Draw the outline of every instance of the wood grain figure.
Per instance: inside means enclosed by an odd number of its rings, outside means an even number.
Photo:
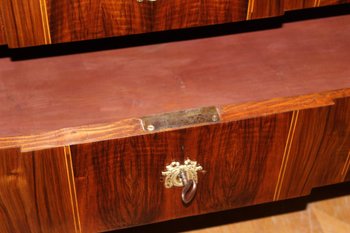
[[[66,154],[63,148],[45,150],[27,153],[22,153],[17,149],[0,150],[0,233],[20,233],[25,232],[32,233],[47,232],[60,233],[65,232],[69,233],[74,232],[79,232],[80,228],[76,210],[76,204],[73,192],[72,172],[68,170],[70,162],[70,157]]]
[[[285,11],[313,7],[349,3],[349,0],[304,0],[300,1],[286,0],[209,0],[205,1],[199,0],[188,1],[184,0],[160,1],[114,0],[78,0],[74,1],[64,0],[2,0],[1,6],[9,47],[13,48],[75,41],[86,40],[143,33],[224,23],[279,16],[283,15]]]
[[[6,39],[9,47],[22,47],[49,44],[51,43],[50,35],[50,31],[47,19],[46,10],[45,0],[2,0],[1,3],[1,11],[3,18],[3,22],[6,28]]]
[[[154,222],[237,207],[272,201],[283,155],[284,148],[289,128],[291,113],[285,113],[270,116],[229,123],[213,125],[114,140],[72,146],[72,154],[79,209],[83,232],[89,232],[102,231]],[[194,201],[188,206],[183,205],[181,199],[181,188],[166,189],[161,181],[161,172],[165,170],[165,166],[174,161],[182,162],[187,158],[198,161],[207,173],[199,175],[198,191]]]
[[[291,10],[301,9],[314,7],[318,6],[316,5],[318,1],[319,0],[284,0],[284,8],[286,11]]]
[[[250,7],[248,10],[246,19],[255,19],[271,17],[283,15],[284,13],[284,8],[283,1],[281,0],[249,0]]]
[[[303,21],[291,21],[279,28],[165,43],[126,47],[109,50],[58,56],[45,47],[29,49],[43,52],[33,55],[41,59],[13,59],[5,56],[0,58],[0,233],[100,232],[253,205],[306,195],[315,187],[350,181],[350,42],[350,15],[343,15]],[[279,15],[284,9],[283,1],[245,1],[231,0],[185,1],[179,0],[150,2],[98,0],[57,1],[31,0],[5,0],[1,2],[6,34],[11,33],[10,44],[15,47],[79,40],[196,26]],[[165,189],[162,174],[169,163],[176,161],[182,163],[188,158],[197,161],[205,170],[199,173],[198,191],[190,205],[183,204],[181,197],[182,188]],[[288,6],[305,8],[307,2]]]
[[[291,146],[289,158],[285,174],[279,199],[285,199],[309,194],[312,188],[337,183],[343,181],[344,175],[342,172],[347,160],[350,147],[350,98],[343,98],[335,101],[335,105],[327,107],[305,110],[300,111],[298,121],[295,132],[294,139]]]
[[[154,16],[152,20],[152,31],[157,31],[190,27],[225,23],[245,20],[248,4],[247,0],[210,0],[206,1],[198,0],[189,1],[185,0],[175,0],[173,1],[157,1],[154,5]]]
[[[6,38],[4,25],[3,23],[1,9],[0,11],[0,45],[2,45],[6,44]]]
[[[51,36],[53,43],[92,39],[141,33],[147,32],[151,31],[151,15],[152,3],[147,1],[141,2],[134,0],[120,0],[116,1],[110,0],[93,0],[95,1],[83,0],[72,1],[68,0],[46,0],[48,7],[48,15],[50,24]]]

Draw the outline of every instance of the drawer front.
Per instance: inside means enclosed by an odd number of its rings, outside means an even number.
[[[0,16],[4,25],[5,29],[5,33],[6,39],[8,46],[13,48],[37,45],[48,44],[50,43],[49,38],[49,31],[47,21],[45,21],[45,17],[41,13],[41,4],[45,0],[2,0],[0,3]]]
[[[318,6],[322,6],[333,5],[339,4],[350,3],[350,0],[317,0],[318,2]]]
[[[52,43],[64,42],[91,39],[133,34],[147,32],[151,31],[151,9],[152,5],[145,1],[145,2],[140,3],[135,0],[120,0],[116,1],[110,0],[104,1],[106,0],[78,0],[74,1],[66,0],[47,0],[47,6],[48,18],[51,34]]]
[[[263,0],[259,1],[247,0],[210,0],[206,1],[198,0],[189,1],[185,0],[161,0],[155,1],[143,0],[139,1],[135,0],[107,1],[96,0],[92,1],[82,0],[76,1],[60,0],[58,1],[46,0],[49,23],[52,43],[91,39],[133,34],[148,32],[191,27],[240,21],[248,19],[252,19],[277,16],[283,14],[283,4],[282,0]]]
[[[159,0],[154,5],[154,9],[153,30],[156,31],[182,28],[215,24],[225,23],[245,20],[247,16],[248,4],[248,0],[207,0],[209,1],[195,0],[191,1],[185,0],[173,0],[169,1],[163,0]]]
[[[6,39],[9,46],[13,48],[93,39],[150,32],[215,24],[278,16],[283,15],[285,11],[310,7],[348,3],[350,0],[305,0],[301,1],[283,0],[195,0],[191,1],[181,0],[120,0],[116,1],[106,0],[2,0],[0,10],[3,17],[3,22],[6,29]],[[3,43],[0,35],[0,43]]]
[[[147,32],[151,31],[151,11],[152,5],[147,2],[140,3],[135,0],[119,0],[115,1],[109,0],[76,0],[72,1],[68,0],[2,0],[0,10],[3,17],[3,22],[6,28],[6,34],[7,42],[10,48],[33,46],[47,44],[85,40]]]
[[[284,14],[284,0],[250,0],[250,6],[248,10],[247,20],[248,19],[254,19],[271,17],[275,16],[279,16]]]
[[[284,9],[287,10],[293,10],[307,8],[315,7],[317,3],[318,0],[297,0],[299,1],[291,0],[285,0],[284,3]]]
[[[102,231],[205,213],[271,201],[274,199],[275,191],[291,121],[292,112],[270,116],[227,123],[198,127],[115,140],[72,146],[71,149],[78,204],[83,232],[91,232]],[[190,205],[185,206],[181,199],[182,188],[165,188],[160,174],[171,161],[183,162],[187,158],[197,161],[206,172],[198,172],[198,187],[196,196]]]

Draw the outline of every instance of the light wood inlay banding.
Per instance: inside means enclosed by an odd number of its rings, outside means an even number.
[[[290,153],[291,147],[293,140],[297,123],[299,114],[299,109],[298,111],[294,111],[292,116],[290,128],[287,139],[284,152],[283,158],[279,175],[277,182],[274,196],[273,200],[275,201],[279,199],[280,194],[283,183],[285,173],[287,166]]]
[[[254,8],[255,0],[249,0],[248,4],[247,15],[246,19],[249,20],[253,17],[252,16]]]
[[[76,192],[74,176],[74,172],[73,170],[71,153],[70,146],[65,146],[64,149],[65,161],[67,169],[67,175],[69,183],[69,190],[71,198],[71,204],[73,213],[74,221],[75,232],[80,233],[81,231],[81,225],[79,215],[78,205]]]
[[[49,23],[48,18],[46,2],[45,0],[40,0],[40,8],[42,20],[43,32],[44,34],[45,44],[51,44],[51,39]]]

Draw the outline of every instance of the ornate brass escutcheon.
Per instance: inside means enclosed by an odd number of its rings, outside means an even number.
[[[184,187],[182,191],[182,201],[186,204],[190,203],[193,199],[195,195],[197,188],[197,184],[198,180],[197,171],[203,170],[202,166],[198,165],[196,161],[192,161],[189,159],[187,159],[182,166],[179,162],[173,162],[169,165],[166,166],[166,171],[162,172],[162,175],[165,176],[165,188],[180,187]]]

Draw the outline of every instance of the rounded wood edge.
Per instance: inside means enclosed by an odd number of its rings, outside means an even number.
[[[227,121],[239,120],[280,113],[313,108],[329,106],[334,104],[334,100],[339,98],[350,97],[350,88],[338,90],[306,95],[290,97],[276,98],[271,99],[257,102],[251,102],[240,104],[226,105],[221,107],[220,109],[222,120]]]

